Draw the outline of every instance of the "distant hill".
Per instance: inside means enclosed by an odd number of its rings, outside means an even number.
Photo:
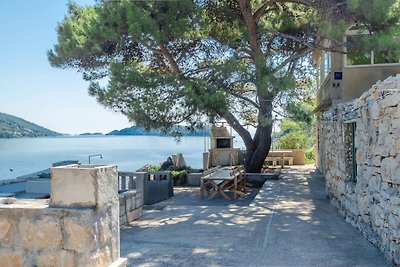
[[[94,133],[82,133],[78,135],[80,136],[99,136],[104,135],[100,132],[96,132]]]
[[[55,136],[61,135],[61,134],[50,130],[32,123],[20,118],[7,114],[0,112],[0,138],[9,138],[32,137]]]
[[[182,136],[206,136],[210,135],[210,131],[202,129],[198,129],[194,131],[191,131],[181,126],[174,127],[170,132],[166,133],[165,133],[160,130],[154,129],[149,130],[151,131],[147,131],[143,128],[136,126],[131,126],[133,127],[126,128],[119,130],[115,130],[107,134],[108,135],[141,135],[162,136],[172,136],[177,135],[173,133],[175,132],[179,132]]]

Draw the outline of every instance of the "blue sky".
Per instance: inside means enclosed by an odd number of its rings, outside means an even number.
[[[108,110],[97,103],[95,99],[89,96],[87,89],[88,84],[82,79],[81,75],[71,68],[65,70],[52,68],[47,60],[46,51],[52,48],[57,39],[56,30],[57,23],[62,20],[66,13],[68,0],[0,0],[0,111],[26,119],[40,125],[59,132],[73,134],[88,132],[108,132],[112,130],[126,127],[131,125],[124,116]],[[76,0],[75,2],[81,5],[93,4],[94,0]]]

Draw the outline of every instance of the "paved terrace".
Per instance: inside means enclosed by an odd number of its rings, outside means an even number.
[[[358,230],[354,228],[343,219],[325,196],[323,176],[317,174],[312,166],[287,169],[283,172],[283,178],[277,181],[267,181],[252,203],[247,199],[234,203],[220,199],[202,202],[198,199],[198,195],[190,194],[189,189],[183,189],[172,199],[147,207],[142,218],[121,230],[121,256],[129,258],[129,266],[283,266],[388,266],[380,251],[367,241]]]

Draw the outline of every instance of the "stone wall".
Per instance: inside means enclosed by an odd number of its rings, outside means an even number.
[[[140,218],[143,214],[143,195],[142,191],[132,190],[130,190],[119,194],[119,218],[120,224],[121,226],[129,223]]]
[[[332,203],[346,219],[350,223],[357,228],[373,243],[381,249],[385,256],[395,265],[400,265],[400,104],[400,74],[396,77],[391,77],[375,85],[358,99],[351,102],[341,104],[323,114],[318,126],[318,152],[317,165],[326,178],[326,189]],[[352,137],[354,125],[354,142]],[[353,145],[355,149],[353,155]],[[354,159],[356,164],[352,164]]]
[[[120,259],[119,238],[119,214],[117,174],[115,166],[83,166],[74,166],[52,168],[51,200],[20,200],[12,198],[0,200],[0,243],[0,266],[107,266],[111,264],[115,266],[124,266],[126,261]]]

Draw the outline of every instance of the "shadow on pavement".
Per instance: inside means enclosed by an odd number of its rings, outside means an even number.
[[[218,199],[202,202],[196,198],[199,194],[193,194],[192,188],[182,188],[175,198],[147,207],[142,218],[121,229],[121,255],[128,258],[130,266],[283,266],[388,266],[379,250],[371,244],[354,228],[343,219],[325,196],[324,179],[312,166],[289,168],[283,172],[282,179],[275,181],[267,181],[252,202],[250,197],[236,203]]]

